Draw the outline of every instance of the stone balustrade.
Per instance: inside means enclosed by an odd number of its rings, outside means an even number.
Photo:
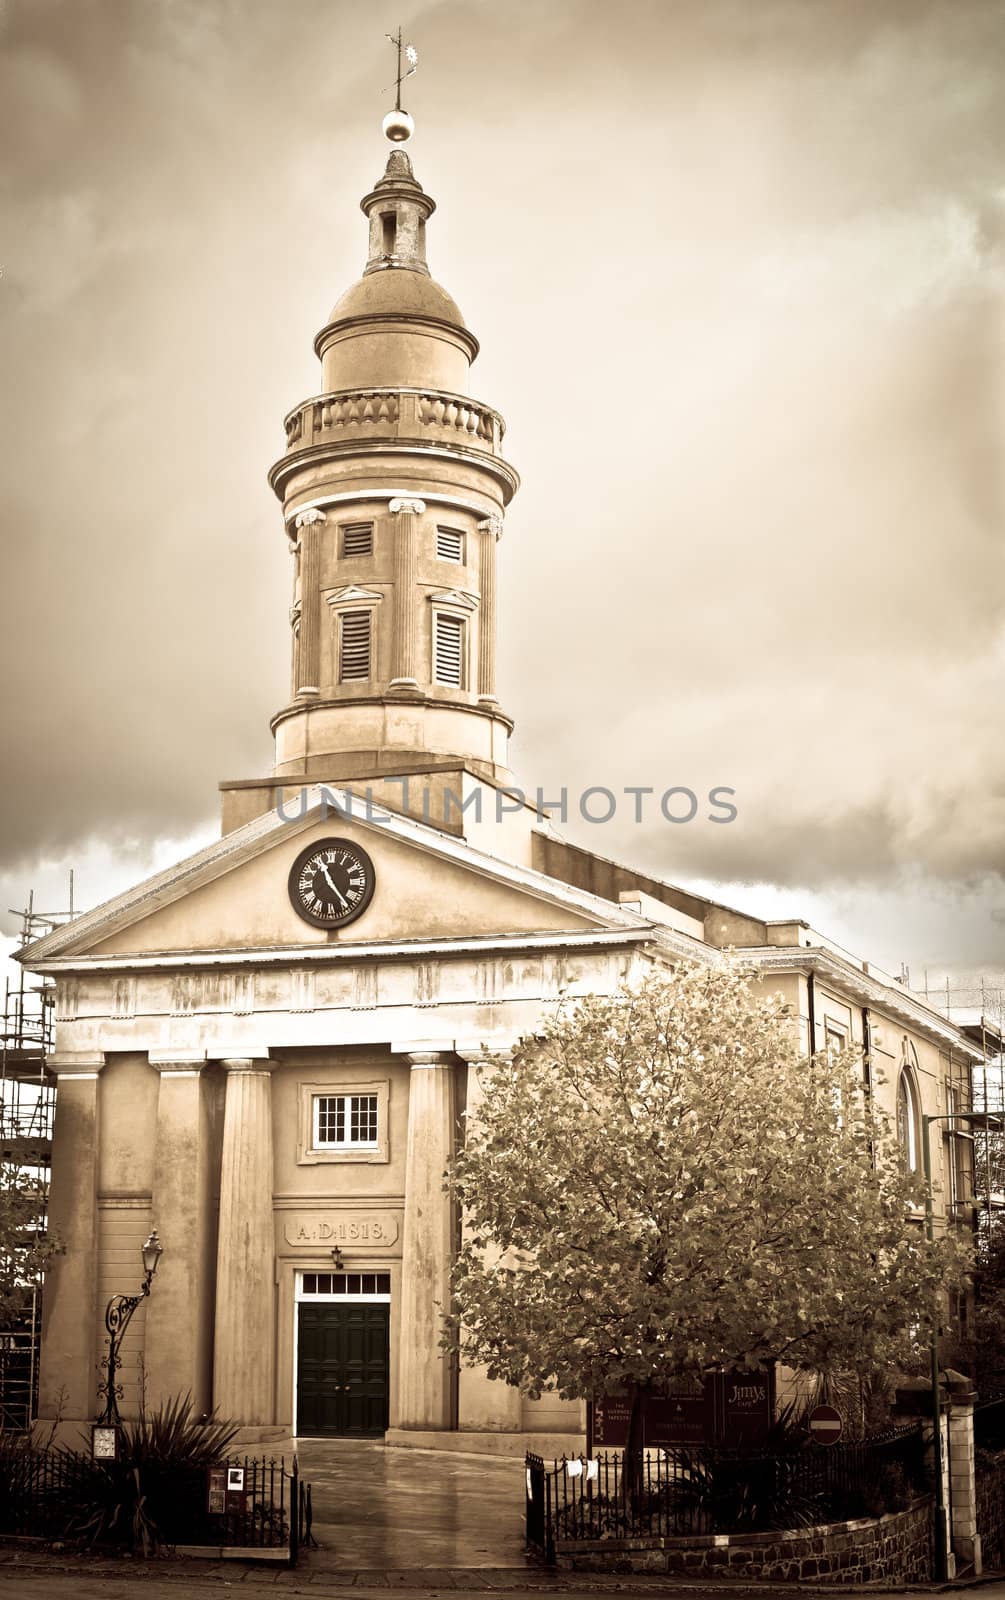
[[[498,455],[505,429],[499,413],[469,398],[444,391],[388,388],[338,391],[304,401],[285,418],[287,455],[325,443],[356,437],[380,439],[407,438],[466,446]]]

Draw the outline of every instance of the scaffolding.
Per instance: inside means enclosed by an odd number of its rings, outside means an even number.
[[[25,1235],[32,1240],[45,1233],[52,1152],[52,1134],[57,1082],[46,1061],[53,1047],[54,987],[46,982],[27,982],[23,969],[13,983],[8,976],[5,983],[2,1033],[0,1037],[0,1166],[5,1184],[25,1177],[37,1183],[38,1210]],[[36,1411],[41,1323],[42,1281],[38,1275],[26,1279],[24,1304],[18,1314],[0,1324],[0,1430],[27,1430]],[[24,910],[11,912],[21,924],[16,938],[18,950],[74,917],[72,871],[67,912],[42,912],[35,909],[33,893]]]
[[[952,1127],[954,1147],[966,1139],[972,1147],[972,1203],[978,1259],[987,1258],[992,1245],[998,1243],[1005,1220],[1005,974],[945,975],[933,977],[926,967],[920,991],[929,1005],[943,1012],[979,1049],[983,1060],[971,1068],[971,1101],[966,1129]]]

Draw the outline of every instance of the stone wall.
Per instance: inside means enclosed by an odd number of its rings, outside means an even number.
[[[982,1560],[985,1569],[999,1569],[1005,1565],[1005,1454],[998,1454],[993,1459],[983,1458],[976,1470],[977,1529],[980,1535]]]
[[[906,1510],[876,1519],[864,1519],[783,1532],[591,1541],[558,1541],[555,1565],[564,1570],[603,1572],[652,1572],[779,1581],[811,1580],[818,1584],[857,1586],[868,1583],[909,1584],[931,1581],[933,1574],[932,1500],[923,1496]]]

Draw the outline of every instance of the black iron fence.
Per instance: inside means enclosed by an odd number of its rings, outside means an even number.
[[[552,1561],[557,1541],[585,1541],[644,1536],[674,1537],[790,1529],[897,1511],[931,1487],[925,1446],[920,1426],[912,1425],[859,1442],[826,1446],[810,1443],[785,1453],[765,1454],[695,1445],[648,1450],[631,1467],[626,1481],[623,1454],[606,1451],[591,1461],[564,1459],[548,1467],[539,1455],[526,1457],[526,1532],[528,1545]]]
[[[158,1546],[194,1545],[253,1550],[287,1549],[294,1565],[301,1547],[311,1542],[311,1486],[300,1481],[296,1457],[289,1468],[283,1458],[232,1457],[219,1465],[240,1471],[240,1486],[228,1492],[210,1510],[210,1487],[207,1470],[147,1459],[138,1467],[128,1462],[94,1462],[87,1455],[55,1450],[34,1450],[25,1442],[9,1441],[0,1453],[0,1535],[103,1542],[108,1538],[138,1544],[143,1542],[138,1519],[140,1505],[146,1532]]]
[[[975,1447],[995,1453],[1005,1450],[1005,1394],[1000,1390],[981,1390],[974,1412]]]

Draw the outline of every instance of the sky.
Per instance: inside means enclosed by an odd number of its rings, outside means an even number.
[[[362,5],[339,0],[0,0],[0,292],[3,573],[0,908],[63,900],[72,865],[78,906],[93,904],[212,838],[218,826],[217,782],[271,770],[270,716],[288,696],[289,556],[266,471],[283,449],[283,414],[321,386],[311,339],[367,257],[359,200],[383,170],[393,54],[383,35],[401,22],[420,59],[404,98],[418,125],[409,152],[438,209],[428,228],[429,263],[482,342],[471,391],[507,417],[506,453],[523,477],[500,549],[499,697],[517,722],[511,765],[526,790],[571,796],[566,835],[602,854],[772,916],[797,915],[892,970],[986,972],[1005,966],[1005,669],[1002,296],[1005,283],[1005,3],[995,0],[482,0]],[[667,787],[734,789],[735,822],[667,823],[656,801]],[[588,786],[653,788],[639,822],[627,797],[604,825],[577,814]]]

